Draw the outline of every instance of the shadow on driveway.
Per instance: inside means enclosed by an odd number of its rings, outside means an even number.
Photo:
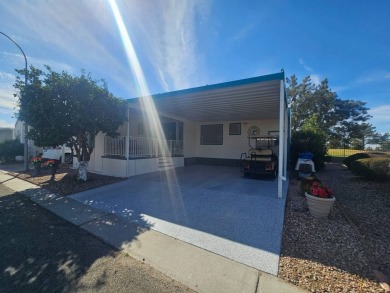
[[[110,292],[180,292],[188,290],[184,286],[161,274],[148,266],[120,253],[85,231],[61,219],[19,194],[12,192],[0,185],[0,249],[1,253],[0,264],[0,292],[95,292],[99,291]]]

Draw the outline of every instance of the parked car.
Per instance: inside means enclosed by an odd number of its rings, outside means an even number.
[[[63,154],[62,148],[60,145],[59,147],[53,148],[44,148],[42,158],[47,159],[52,159],[61,161],[62,157],[62,152]],[[64,149],[65,159],[65,163],[67,163],[69,164],[73,162],[73,156],[71,148],[69,146],[65,146]]]
[[[278,156],[274,151],[278,142],[278,138],[273,136],[252,136],[248,138],[249,149],[248,152],[242,153],[240,159],[240,170],[246,175],[254,174],[259,175],[270,175],[274,178],[276,178],[278,171]]]

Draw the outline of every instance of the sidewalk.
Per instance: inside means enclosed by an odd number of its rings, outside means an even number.
[[[134,258],[144,262],[185,285],[199,292],[306,292],[302,289],[273,276],[184,242],[156,231],[139,226],[120,217],[81,203],[68,197],[63,197],[52,193],[26,181],[15,178],[0,170],[0,183],[13,190],[21,193],[36,203],[66,220],[98,237],[104,241],[128,254]]]
[[[148,265],[125,254],[83,230],[36,204],[20,193],[15,192],[0,184],[0,244],[2,255],[0,259],[0,269],[2,273],[0,284],[0,292],[5,293],[60,292],[95,293],[99,292],[110,293],[137,293],[141,292],[178,293],[195,293],[191,289],[156,270]]]

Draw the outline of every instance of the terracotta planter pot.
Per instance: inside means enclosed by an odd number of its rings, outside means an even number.
[[[305,197],[306,197],[309,208],[309,211],[311,215],[317,218],[323,218],[328,217],[330,211],[333,206],[336,199],[335,197],[331,198],[321,198],[313,196],[307,193],[305,193]]]

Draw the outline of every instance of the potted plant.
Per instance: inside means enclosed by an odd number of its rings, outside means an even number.
[[[301,179],[300,188],[301,193],[300,194],[302,197],[306,195],[304,194],[307,192],[309,192],[310,188],[314,182],[320,182],[322,181],[315,176],[308,176],[310,177],[303,178]]]
[[[331,189],[320,181],[313,181],[311,185],[305,192],[305,196],[307,200],[308,205],[310,214],[315,217],[320,218],[324,218],[328,216],[330,211],[334,204],[335,198]]]
[[[41,172],[41,165],[43,161],[42,157],[39,156],[37,157],[32,158],[32,163],[34,166],[35,172],[35,176],[38,176]]]

